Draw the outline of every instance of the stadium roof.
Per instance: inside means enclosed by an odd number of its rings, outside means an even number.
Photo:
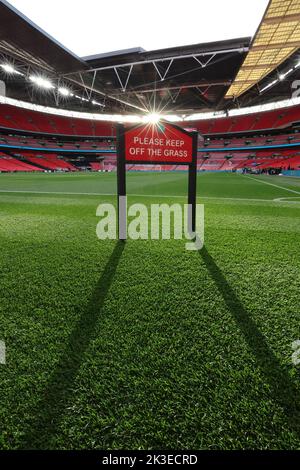
[[[94,56],[85,60],[90,69],[84,74],[71,73],[65,77],[79,85],[80,79],[88,89],[94,88],[104,90],[118,100],[125,100],[141,109],[152,110],[155,102],[158,111],[169,107],[178,112],[183,112],[200,108],[211,109],[216,107],[222,99],[227,89],[238,70],[248,50],[250,37],[219,42],[192,45],[176,48],[171,48],[152,51],[134,50],[120,51],[107,55]]]
[[[257,75],[257,70],[264,71],[261,65],[252,60],[253,43],[249,37],[150,51],[146,51],[140,47],[80,58],[65,48],[5,1],[0,0],[0,79],[6,82],[7,96],[44,105],[90,112],[124,113],[159,112],[179,114],[214,111],[258,104],[291,97],[291,81],[295,79],[300,60],[297,35],[287,58],[283,54],[280,65],[272,57],[267,74]],[[253,61],[249,82],[241,87],[238,81],[247,61]],[[46,90],[42,87],[38,88],[29,77],[33,76],[48,80]],[[273,0],[284,5],[295,0]],[[280,29],[281,20],[277,17],[276,31]],[[7,64],[11,66],[8,74],[8,68],[1,68],[1,64]],[[262,36],[257,34],[254,39],[261,42]],[[299,26],[299,19],[294,19],[297,24],[295,28]],[[231,99],[224,99],[230,95]]]
[[[12,6],[4,0],[0,1],[0,53],[8,54],[17,59],[26,60],[28,64],[47,70],[53,71],[58,73],[83,70],[87,68],[85,62],[72,53],[32,22],[26,17]]]
[[[260,25],[250,47],[250,50],[234,82],[228,91],[225,97],[238,97],[256,84],[297,51],[300,41],[300,0],[270,0],[267,9]]]

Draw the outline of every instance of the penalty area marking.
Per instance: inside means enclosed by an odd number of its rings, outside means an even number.
[[[5,342],[1,340],[0,341],[0,364],[5,365],[6,363],[6,351]]]

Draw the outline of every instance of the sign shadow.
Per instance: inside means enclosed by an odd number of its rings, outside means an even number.
[[[67,405],[72,397],[72,388],[80,367],[84,358],[85,353],[88,348],[97,324],[101,318],[102,310],[109,290],[114,278],[125,244],[121,242],[117,242],[100,278],[95,288],[92,296],[86,308],[79,319],[72,332],[65,350],[61,357],[44,390],[43,395],[38,402],[35,410],[32,410],[33,417],[31,422],[28,423],[28,432],[23,439],[20,449],[49,449],[51,438],[55,432],[58,424],[63,415]]]
[[[292,431],[300,438],[300,406],[299,391],[290,376],[287,368],[283,366],[270,348],[265,337],[259,329],[255,322],[240,300],[211,255],[204,246],[199,253],[211,277],[214,281],[228,309],[242,333],[249,348],[256,359],[257,364],[263,374],[269,385],[272,393],[272,399],[278,403],[283,410],[288,419],[288,423]]]

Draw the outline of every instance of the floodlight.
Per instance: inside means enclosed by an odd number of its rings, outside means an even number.
[[[146,122],[152,124],[156,124],[160,121],[161,117],[159,114],[155,113],[151,113],[143,117],[144,122]]]
[[[294,70],[295,69],[291,68],[289,70],[284,73],[280,74],[279,77],[280,81],[284,80],[284,78],[291,74]]]
[[[44,78],[40,76],[31,75],[29,78],[32,82],[36,84],[38,87],[46,89],[51,89],[55,88],[53,84],[47,79]]]
[[[15,71],[14,67],[12,65],[8,64],[2,64],[1,67],[4,71],[10,74],[14,73]]]
[[[265,91],[274,85],[279,81],[277,79],[271,82],[263,88],[260,90],[260,94],[261,93]]]
[[[59,89],[58,87],[58,92],[63,96],[68,97],[66,96],[70,96],[72,95],[69,89],[68,89],[64,87],[60,87]]]

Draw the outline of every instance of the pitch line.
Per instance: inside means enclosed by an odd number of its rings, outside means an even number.
[[[300,203],[300,200],[296,201],[295,199],[300,199],[300,197],[296,196],[289,196],[291,197],[286,197],[278,198],[274,199],[274,202],[281,202],[296,203]],[[290,200],[291,199],[293,200]]]
[[[1,340],[0,341],[0,364],[5,365],[6,363],[6,351],[5,342]]]
[[[0,190],[0,193],[11,193],[32,194],[45,194],[50,195],[48,194],[61,195],[81,195],[100,196],[113,196],[116,194],[108,193],[102,193],[80,192],[66,192],[46,191],[25,190]]]
[[[300,192],[295,190],[290,189],[285,187],[280,186],[273,183],[267,182],[263,180],[258,180],[260,179],[254,178],[246,175],[242,175],[245,177],[258,182],[260,183],[264,183],[264,184],[272,186],[286,191],[300,195]]]
[[[91,196],[113,196],[117,197],[116,193],[103,193],[81,192],[59,192],[51,191],[17,190],[0,190],[0,193],[24,194],[59,195],[63,195],[78,196],[82,195]],[[216,197],[212,197],[198,196],[197,199],[219,200],[240,201],[263,202],[273,202],[273,199],[244,198]],[[184,199],[187,197],[184,195],[172,195],[136,194],[128,194],[127,197],[137,197],[160,198],[177,198]]]

